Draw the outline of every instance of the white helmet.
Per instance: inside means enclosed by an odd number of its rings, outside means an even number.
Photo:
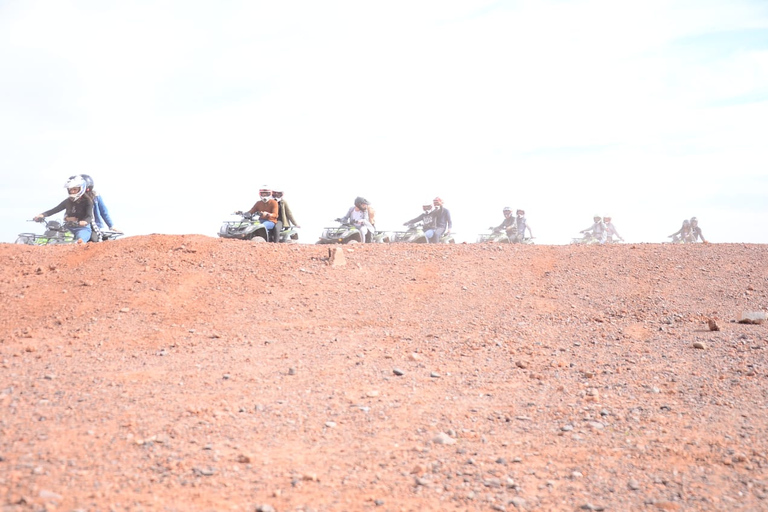
[[[265,185],[264,185],[260,188],[259,193],[259,195],[262,201],[267,202],[268,202],[272,194],[272,190]]]
[[[87,184],[84,178],[80,175],[71,177],[65,184],[65,187],[68,191],[70,199],[77,200],[85,193]]]
[[[427,200],[422,203],[422,205],[423,211],[428,213],[429,212],[431,211],[433,207],[433,203],[432,200]]]

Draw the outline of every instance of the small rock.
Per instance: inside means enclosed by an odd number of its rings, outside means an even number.
[[[265,504],[261,504],[263,505],[258,505],[256,508],[256,512],[275,512],[275,510],[271,505]]]
[[[707,345],[703,342],[697,341],[693,343],[693,347],[697,349],[705,350],[707,349]]]
[[[519,509],[525,509],[526,505],[526,500],[518,496],[514,496],[516,497],[511,498],[509,502],[511,504],[516,508]]]
[[[336,423],[332,421],[329,421],[325,423],[325,426],[329,428],[334,428],[338,425]]]
[[[409,360],[414,361],[419,361],[422,359],[420,355],[417,353],[413,352],[408,356]]]
[[[335,267],[347,265],[343,251],[341,247],[335,247],[329,250],[329,265]]]
[[[373,398],[374,397],[378,397],[380,393],[378,390],[371,390],[366,393],[366,396]]]
[[[240,454],[237,458],[237,462],[240,463],[247,464],[252,462],[252,457],[249,455],[244,454]]]
[[[640,489],[640,485],[639,484],[636,480],[632,479],[633,480],[629,480],[628,484],[628,488],[631,490],[638,490]]]
[[[39,494],[40,498],[46,501],[58,501],[62,500],[63,496],[57,493],[51,491],[45,490],[41,490]]]
[[[766,319],[766,313],[761,311],[756,312],[742,312],[741,316],[738,322],[744,324],[762,324]]]
[[[292,367],[288,369],[288,375],[295,375],[296,373],[296,369],[293,367]]]
[[[568,424],[561,427],[561,430],[565,432],[571,431],[575,428],[572,425]]]
[[[123,313],[127,313],[130,312],[130,308],[126,307],[119,310],[119,311]]]
[[[519,360],[517,361],[515,361],[515,365],[519,368],[524,369],[528,368],[528,366],[527,362]]]
[[[583,476],[584,475],[580,472],[578,471],[574,471],[571,473],[571,477],[575,479],[578,478],[582,478]]]
[[[435,372],[431,372],[430,375],[431,378],[439,378],[442,376],[439,373]]]
[[[406,373],[404,371],[398,368],[394,368],[393,371],[393,373],[397,376],[402,376]]]
[[[710,331],[720,331],[720,328],[717,323],[714,319],[708,319],[707,322],[708,327]]]
[[[446,434],[441,432],[433,438],[432,442],[436,444],[449,445],[454,444],[458,441]]]
[[[380,506],[384,505],[385,502],[384,501],[380,499],[377,499],[373,501],[376,506]]]

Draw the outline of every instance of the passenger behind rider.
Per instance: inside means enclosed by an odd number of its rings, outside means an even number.
[[[693,242],[691,225],[689,220],[685,219],[680,229],[676,232],[668,236],[668,238],[672,238],[672,242],[676,242],[681,241],[685,243]]]
[[[604,244],[606,240],[606,229],[601,216],[596,213],[593,217],[594,224],[591,227],[584,230],[580,231],[580,233],[585,234],[584,239],[593,238],[598,240],[600,244]]]
[[[278,219],[279,209],[277,201],[271,197],[272,193],[271,189],[264,186],[259,191],[260,198],[248,212],[250,214],[254,214],[258,213],[259,219],[261,223],[266,229],[268,235],[267,237],[269,242],[276,242],[278,241],[272,232]]]
[[[65,187],[68,192],[68,197],[55,207],[35,216],[33,220],[40,222],[49,216],[65,210],[65,226],[72,232],[79,243],[89,242],[92,232],[90,225],[93,219],[93,201],[86,194],[87,185],[84,179],[80,176],[76,176],[66,182]]]
[[[425,233],[429,230],[434,230],[436,226],[436,211],[433,206],[433,202],[431,200],[423,202],[422,207],[423,213],[415,218],[408,221],[402,225],[407,226],[420,222],[422,223],[422,227]]]
[[[361,242],[372,242],[374,228],[370,211],[370,204],[365,198],[358,196],[354,202],[354,206],[350,208],[344,217],[335,219],[340,223],[351,224],[358,228],[361,235]]]
[[[624,240],[620,235],[615,227],[612,222],[612,216],[604,216],[603,220],[606,230],[606,238],[607,242],[613,242],[613,235],[623,242]]]
[[[523,241],[525,236],[525,232],[527,228],[530,237],[533,238],[532,232],[529,225],[527,224],[527,220],[525,217],[525,211],[519,208],[516,212],[516,233],[515,237],[514,242],[519,243]]]
[[[280,235],[281,231],[285,228],[293,226],[300,228],[292,214],[290,207],[283,197],[284,192],[281,190],[272,190],[272,196],[278,204],[278,217],[273,233],[275,237],[278,241],[282,241]]]
[[[516,236],[517,232],[517,228],[516,219],[512,215],[512,211],[511,207],[507,206],[503,208],[504,219],[501,224],[495,227],[491,227],[490,229],[495,232],[505,231],[508,238],[512,241]]]
[[[452,227],[452,223],[450,211],[443,206],[443,201],[440,197],[436,197],[433,202],[436,218],[434,231],[432,230],[424,231],[429,243],[439,243],[442,236],[450,234]]]
[[[702,233],[701,229],[698,225],[698,221],[695,216],[690,219],[690,223],[692,242],[696,242],[700,237],[703,243],[708,243],[704,237]]]
[[[122,231],[114,226],[112,219],[102,197],[94,188],[94,182],[90,175],[84,174],[78,175],[86,181],[86,193],[92,200],[94,205],[93,214],[93,221],[91,222],[92,234],[91,241],[98,241],[99,238],[106,240],[107,236],[102,233],[104,229],[105,225],[112,231],[118,233],[122,233]],[[71,176],[71,180],[77,176]]]

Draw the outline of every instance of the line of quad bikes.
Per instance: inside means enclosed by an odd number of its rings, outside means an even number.
[[[240,214],[241,219],[232,221],[224,221],[218,233],[218,237],[234,239],[261,241],[268,241],[268,232],[265,226],[259,221],[258,216],[245,213]],[[15,243],[19,244],[36,245],[70,244],[76,241],[68,223],[55,220],[44,220],[45,230],[43,234],[27,233],[20,233]],[[366,242],[373,243],[428,243],[422,222],[408,224],[406,231],[376,231],[369,233]],[[363,242],[362,234],[356,225],[342,222],[337,227],[325,227],[316,244],[346,244]],[[508,234],[504,229],[490,228],[488,233],[480,234],[477,238],[477,243],[512,243],[533,244],[533,237],[518,239],[513,232]],[[279,235],[279,241],[285,243],[299,243],[298,228],[294,226],[283,228]],[[588,233],[581,237],[572,239],[571,243],[581,245],[598,244],[602,241]],[[114,240],[124,233],[110,231],[100,231],[94,241]],[[440,237],[440,243],[453,244],[455,240],[453,232]],[[680,238],[671,243],[686,243],[694,241]],[[618,243],[608,239],[605,243]]]
[[[363,235],[357,225],[351,223],[340,222],[338,226],[324,228],[316,244],[337,244],[370,243],[428,243],[423,224],[419,222],[408,224],[406,231],[375,231],[367,233],[367,238],[363,241]],[[267,240],[268,233],[257,217],[247,213],[238,214],[243,218],[233,221],[224,221],[218,233],[218,237],[248,240]],[[503,230],[491,229],[490,233],[478,236],[478,242],[510,243],[515,240]],[[292,226],[282,229],[279,241],[285,243],[298,243],[298,229]],[[449,244],[456,243],[453,233],[443,234],[439,242]],[[532,238],[524,238],[521,243],[533,243]]]

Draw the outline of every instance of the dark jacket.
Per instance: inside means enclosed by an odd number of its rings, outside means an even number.
[[[436,224],[436,210],[432,210],[429,212],[425,212],[417,217],[406,222],[406,224],[414,224],[421,221],[424,229],[434,228]]]
[[[436,210],[436,228],[443,228],[447,231],[452,230],[452,223],[451,216],[449,210],[443,207],[438,207]]]
[[[65,217],[75,217],[79,221],[84,221],[89,225],[93,219],[93,211],[94,207],[93,202],[87,195],[83,195],[77,200],[73,200],[68,197],[57,206],[41,214],[46,217],[65,210]]]

